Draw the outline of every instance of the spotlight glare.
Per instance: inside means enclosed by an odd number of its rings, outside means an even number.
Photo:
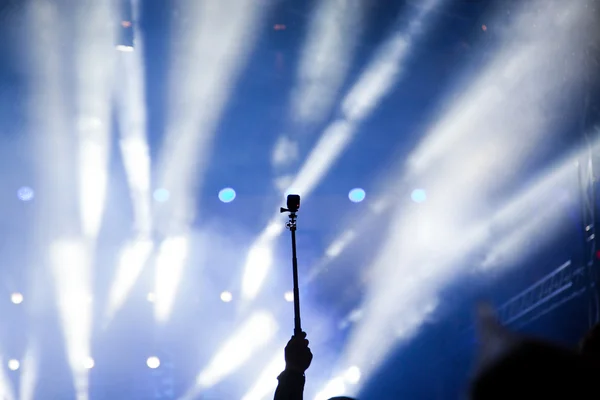
[[[118,51],[125,52],[132,52],[134,51],[134,47],[133,46],[123,45],[117,45],[116,48]]]
[[[293,302],[294,300],[294,295],[292,291],[287,291],[286,293],[285,291],[284,297],[287,302]]]
[[[91,369],[95,366],[95,362],[93,358],[89,357],[88,357],[84,360],[83,365],[85,369]]]
[[[256,351],[271,341],[278,329],[277,323],[274,317],[269,313],[263,311],[259,311],[252,314],[248,319],[223,345],[217,352],[213,358],[197,377],[196,382],[199,388],[209,388],[215,385],[242,366],[246,361],[250,359]]]
[[[19,361],[15,359],[12,359],[8,361],[8,367],[11,371],[15,371],[19,369],[20,367],[20,363]]]
[[[154,191],[153,195],[154,199],[158,202],[165,202],[169,200],[170,196],[170,194],[168,190],[164,188],[159,188]]]
[[[230,188],[225,188],[220,191],[218,196],[221,201],[225,203],[229,203],[233,201],[236,197],[236,193],[234,189]]]
[[[160,366],[160,362],[159,358],[155,356],[152,356],[147,359],[147,366],[152,369],[155,369],[159,367]]]
[[[12,303],[17,304],[21,304],[23,301],[23,296],[21,293],[17,292],[13,293],[12,292],[11,299]]]
[[[228,291],[223,291],[220,296],[221,300],[226,303],[231,302],[232,300],[232,293]]]
[[[357,366],[353,366],[349,368],[348,369],[344,375],[344,378],[346,382],[353,385],[357,384],[360,380],[361,374],[360,370]]]
[[[18,198],[22,201],[26,202],[32,200],[34,197],[34,192],[32,188],[25,186],[18,189],[17,194]]]
[[[348,196],[350,200],[351,201],[355,203],[361,202],[365,199],[366,195],[365,191],[363,189],[359,188],[355,188],[350,191]]]
[[[154,303],[155,301],[155,293],[151,292],[149,292],[146,297],[147,301],[151,303]]]
[[[346,391],[346,387],[344,381],[341,377],[337,377],[328,382],[325,386],[323,390],[316,395],[315,400],[325,400],[335,396],[339,396]]]
[[[425,190],[421,189],[414,189],[411,195],[412,200],[417,203],[421,203],[425,202],[427,198]]]

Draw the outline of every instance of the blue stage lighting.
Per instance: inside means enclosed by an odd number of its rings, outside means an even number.
[[[356,203],[361,202],[365,199],[366,195],[366,194],[364,190],[359,188],[355,188],[350,191],[348,196],[351,201]]]
[[[168,190],[164,188],[159,188],[154,191],[153,195],[154,199],[158,202],[165,202],[169,200],[170,194]]]
[[[222,189],[219,193],[219,198],[222,202],[227,203],[231,202],[235,199],[236,195],[236,192],[231,188],[224,188],[226,189]]]
[[[411,195],[412,200],[417,203],[421,203],[425,202],[427,198],[425,190],[421,189],[414,189]]]
[[[34,197],[34,192],[32,188],[25,186],[18,189],[17,194],[18,198],[23,201],[29,201],[33,199]]]

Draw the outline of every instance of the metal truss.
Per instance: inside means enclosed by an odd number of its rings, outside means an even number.
[[[579,162],[580,183],[583,225],[585,230],[584,257],[590,284],[590,325],[600,322],[599,279],[599,274],[600,263],[597,254],[596,232],[597,220],[596,199],[596,189],[600,176],[600,99],[599,95],[600,87],[596,72],[600,53],[597,39],[591,39],[586,45],[586,50],[583,57],[583,61],[587,71],[584,77],[584,84],[581,88],[582,94],[582,104],[579,128],[584,141],[586,151],[582,152]]]
[[[600,307],[598,293],[598,269],[600,266],[598,262],[597,251],[596,228],[596,188],[598,173],[595,169],[597,164],[596,159],[599,155],[595,144],[597,135],[592,134],[588,134],[586,129],[585,138],[587,151],[583,152],[579,162],[579,174],[580,192],[582,212],[582,220],[584,231],[584,261],[590,289],[589,306],[589,322],[590,326],[599,322],[600,318]],[[585,122],[581,125],[587,125]]]
[[[581,295],[585,292],[588,286],[588,281],[585,266],[576,266],[569,260],[528,288],[512,298],[497,308],[498,320],[505,325],[525,325],[555,309],[572,299]]]
[[[523,327],[574,299],[583,295],[589,290],[589,276],[585,265],[575,265],[572,261],[568,260],[532,285],[496,308],[497,315],[500,323],[506,326]],[[476,329],[474,323],[458,335],[465,340],[459,340],[460,346],[455,344],[453,354],[449,355],[450,358],[459,356],[464,349],[473,345],[476,337]]]

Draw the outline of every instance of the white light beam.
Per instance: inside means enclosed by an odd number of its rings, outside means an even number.
[[[316,145],[310,153],[292,182],[290,189],[306,198],[317,185],[350,144],[358,128],[358,124],[368,117],[396,84],[402,71],[402,66],[409,54],[410,46],[417,31],[415,26],[419,26],[439,0],[428,0],[425,7],[417,14],[417,21],[412,23],[404,30],[399,30],[384,42],[377,51],[375,56],[346,96],[342,104],[342,110],[345,116],[331,123],[325,130]],[[243,297],[249,300],[253,299],[258,292],[270,268],[247,262],[243,276],[242,291]],[[269,223],[267,229],[272,229],[273,224],[277,224],[280,218],[278,213]],[[261,247],[268,248],[268,243],[260,242]],[[259,245],[258,240],[252,247],[252,249]],[[264,241],[264,233],[259,239]],[[254,272],[260,268],[260,274]]]

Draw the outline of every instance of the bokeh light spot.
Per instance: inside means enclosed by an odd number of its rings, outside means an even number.
[[[25,186],[18,189],[17,194],[18,198],[22,201],[29,201],[33,200],[35,194],[32,188]]]
[[[88,357],[84,360],[83,365],[85,369],[91,369],[95,366],[95,362],[93,358],[89,357]]]
[[[164,202],[168,201],[170,197],[170,193],[167,189],[163,188],[159,188],[154,191],[153,195],[154,199],[158,202]]]
[[[156,299],[155,293],[151,292],[149,292],[146,297],[147,301],[151,303],[154,303]]]
[[[227,303],[232,301],[232,293],[228,291],[225,291],[221,293],[220,297],[222,301]]]
[[[15,359],[12,359],[8,361],[8,367],[11,371],[15,371],[19,369],[20,367],[20,363],[19,361]]]
[[[294,295],[292,291],[287,291],[286,293],[285,291],[284,297],[287,302],[293,302],[294,300]]]
[[[150,356],[152,357],[148,357],[147,362],[147,366],[152,369],[155,369],[159,367],[160,366],[160,362],[159,358],[155,356]]]
[[[361,202],[365,199],[366,195],[366,194],[364,190],[359,188],[355,188],[350,191],[348,196],[351,201],[356,203]]]
[[[12,303],[17,304],[21,304],[23,301],[23,296],[21,293],[15,292],[17,293],[12,293],[11,298]]]
[[[227,203],[231,202],[235,199],[236,195],[236,192],[231,188],[225,188],[220,191],[218,197],[219,195],[219,198],[222,202]]]
[[[417,203],[421,203],[425,202],[427,198],[425,190],[421,189],[414,189],[411,195],[412,200]]]

